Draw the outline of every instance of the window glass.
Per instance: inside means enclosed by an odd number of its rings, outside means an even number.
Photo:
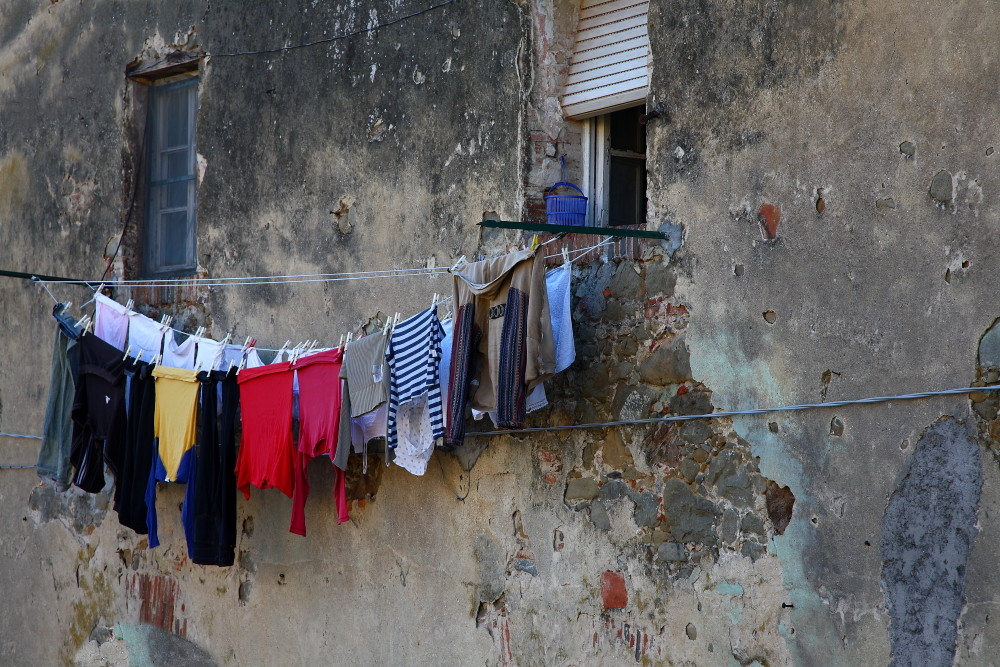
[[[646,208],[646,189],[645,126],[639,123],[639,119],[645,107],[632,107],[609,114],[608,145],[608,226],[640,224],[645,222]]]
[[[148,178],[146,230],[144,236],[144,273],[151,276],[179,275],[193,271],[196,267],[195,244],[196,227],[195,222],[195,111],[197,107],[197,79],[189,78],[180,81],[170,80],[155,84],[149,89],[151,114],[148,123],[147,168]]]

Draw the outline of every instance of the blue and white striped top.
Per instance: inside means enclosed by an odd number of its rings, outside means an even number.
[[[398,324],[391,334],[386,353],[386,359],[390,374],[390,390],[388,410],[387,444],[390,449],[398,446],[397,413],[400,407],[426,396],[432,437],[434,442],[445,435],[439,375],[439,367],[441,356],[441,342],[445,334],[434,307],[417,314]]]

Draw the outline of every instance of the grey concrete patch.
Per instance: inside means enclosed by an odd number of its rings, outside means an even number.
[[[195,644],[179,636],[165,632],[159,628],[151,627],[148,635],[149,655],[154,666],[173,667],[216,667],[218,664],[208,652]]]
[[[604,505],[600,501],[596,501],[590,504],[590,519],[594,526],[599,529],[605,531],[609,531],[611,528],[610,518]]]
[[[643,382],[654,385],[661,386],[683,382],[691,377],[690,356],[682,338],[678,338],[668,345],[660,347],[648,358],[639,365],[640,378]]]
[[[979,353],[978,365],[985,368],[1000,368],[1000,325],[1000,319],[994,321],[992,325],[981,338],[979,346]]]
[[[664,513],[674,539],[681,542],[698,542],[713,543],[716,539],[714,525],[719,509],[708,499],[695,495],[687,485],[679,479],[674,478],[667,481],[664,486],[663,499]]]
[[[954,657],[958,621],[964,602],[966,566],[972,546],[983,480],[982,453],[977,443],[971,438],[967,426],[950,417],[938,421],[926,430],[918,442],[885,512],[881,548],[883,560],[882,585],[892,621],[889,630],[893,665],[951,665]]]

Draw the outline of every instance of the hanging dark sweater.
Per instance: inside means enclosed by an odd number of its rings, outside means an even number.
[[[73,447],[70,459],[76,469],[73,484],[93,494],[101,491],[105,484],[103,467],[106,462],[116,477],[123,465],[125,433],[125,362],[120,351],[91,333],[85,333],[79,337],[79,378],[73,403],[72,416],[74,423]],[[115,490],[115,510],[119,507],[119,490]]]

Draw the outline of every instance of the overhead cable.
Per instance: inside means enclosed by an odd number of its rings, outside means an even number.
[[[221,53],[210,53],[205,56],[217,58],[256,55],[277,53],[319,45],[369,33],[397,24],[452,4],[455,0],[447,0],[440,3],[377,25],[308,42],[294,45],[267,49]]]
[[[951,395],[957,395],[1000,390],[1000,384],[980,387],[968,387],[886,396],[882,396],[807,404],[742,410],[724,411],[691,415],[678,415],[640,419],[589,423],[490,431],[467,432],[464,437],[495,436],[517,436],[530,433],[605,428],[624,426],[636,426],[697,420],[705,420],[741,416],[751,416],[775,413],[801,411],[868,404],[874,404]],[[0,433],[0,435],[40,439],[42,436],[34,436]]]
[[[509,435],[514,436],[526,433],[604,428],[677,422],[740,416],[747,416],[867,404],[872,404],[948,395],[956,395],[1000,390],[1000,384],[981,387],[969,387],[887,396],[881,396],[828,402],[742,410],[727,411],[690,415],[679,415],[631,420],[623,420],[541,427],[532,427],[510,430],[467,432],[465,437],[478,436]]]

